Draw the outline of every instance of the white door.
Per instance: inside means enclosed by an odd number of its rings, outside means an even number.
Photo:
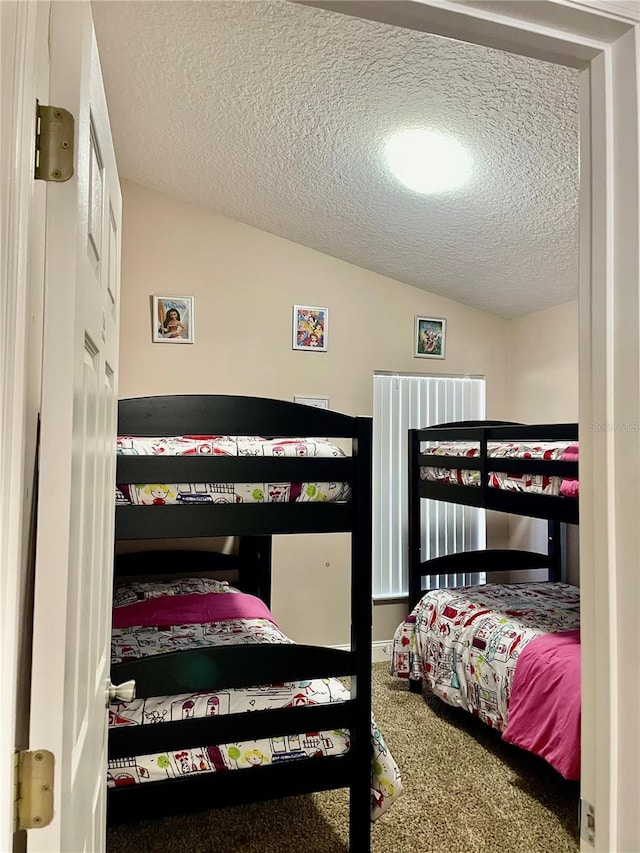
[[[40,410],[42,321],[44,277],[44,236],[46,183],[33,180],[36,98],[48,105],[48,5],[2,1],[0,5],[0,95],[2,107],[0,126],[0,291],[0,557],[0,790],[0,851],[11,851],[14,821],[13,787],[14,751],[28,748],[30,666],[32,556],[30,546],[34,500],[34,479],[38,415]]]
[[[75,116],[75,174],[69,182],[48,186],[39,491],[37,520],[30,748],[50,749],[56,758],[54,816],[51,826],[28,832],[29,851],[101,851],[105,847],[106,693],[110,665],[109,644],[113,542],[121,198],[89,2],[53,0],[50,21],[50,103],[68,110]]]

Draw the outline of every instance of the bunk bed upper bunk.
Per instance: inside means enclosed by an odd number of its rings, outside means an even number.
[[[560,579],[563,541],[561,522],[577,524],[579,517],[578,484],[578,424],[524,424],[501,421],[466,421],[409,430],[409,464],[408,521],[410,606],[414,606],[422,595],[424,577],[459,573],[521,571],[547,568],[549,580]],[[549,522],[546,554],[510,549],[489,549],[451,554],[429,560],[422,560],[420,503],[423,498],[543,519]]]
[[[351,646],[349,651],[286,642],[282,645],[230,645],[165,653],[113,664],[112,683],[134,680],[138,698],[184,694],[190,691],[227,691],[242,688],[350,676],[351,689],[346,701],[272,709],[253,714],[233,713],[148,726],[126,726],[110,729],[109,756],[112,762],[134,755],[268,737],[278,739],[295,732],[348,731],[348,752],[306,761],[284,761],[254,768],[252,773],[213,774],[109,789],[109,815],[114,821],[155,815],[177,810],[209,808],[339,787],[350,788],[350,833],[352,850],[368,849],[371,809],[371,420],[278,400],[225,395],[181,395],[120,400],[118,413],[119,453],[117,460],[118,503],[115,528],[117,541],[227,536],[239,537],[240,584],[269,602],[271,541],[272,534],[351,532]],[[148,506],[134,497],[141,484],[176,484]],[[182,438],[194,445],[169,449],[163,440],[154,450],[140,450],[137,438]],[[349,443],[350,455],[321,449],[318,457],[311,445],[326,443],[326,439],[300,439],[310,435]],[[319,484],[344,484],[333,503],[314,489]],[[136,573],[137,555],[130,554],[116,562],[128,576]],[[165,555],[160,570],[175,573],[177,561]],[[222,555],[219,567],[235,568],[234,559]],[[145,555],[143,566],[159,567]],[[231,490],[216,491],[222,484],[235,484]],[[201,554],[196,565],[211,567]],[[195,574],[188,562],[180,571]],[[169,492],[176,498],[173,505],[166,500]]]
[[[419,496],[516,514],[573,523],[578,521],[577,481],[578,477],[578,424],[523,424],[493,421],[476,421],[445,424],[410,431],[410,476],[412,487]]]

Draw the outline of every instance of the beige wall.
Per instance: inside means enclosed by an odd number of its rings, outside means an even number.
[[[295,395],[328,396],[331,408],[351,414],[372,414],[372,376],[375,370],[485,375],[487,380],[487,417],[507,416],[507,321],[373,273],[124,180],[123,201],[120,397],[178,393],[233,393],[289,399]],[[349,581],[344,568],[348,558],[347,536],[278,537],[274,545],[273,609],[284,630],[300,642],[348,643]],[[173,346],[152,343],[150,295],[191,295],[195,297],[195,345]],[[329,308],[329,344],[327,353],[294,352],[291,345],[291,317],[293,304],[317,305]],[[447,317],[447,359],[427,361],[411,356],[414,315]],[[387,641],[406,612],[404,604],[384,604],[374,607],[374,638]],[[308,620],[308,601],[314,601],[314,620]]]
[[[508,415],[510,419],[527,423],[546,422],[575,422],[578,418],[578,302],[574,301],[510,321],[508,325]]]
[[[574,422],[578,420],[578,302],[574,301],[510,321],[508,335],[508,419],[527,423],[548,423]],[[512,516],[510,520],[510,547],[546,551],[546,522],[529,520]],[[578,534],[577,526],[567,525],[568,580],[573,583],[579,583]]]
[[[289,399],[298,394],[329,396],[331,408],[351,414],[371,414],[373,370],[487,375],[488,413],[501,417],[506,407],[506,323],[502,319],[362,269],[201,208],[172,199],[124,180],[120,396],[172,393],[240,393]],[[196,298],[195,344],[176,347],[151,343],[150,295],[189,294]],[[329,309],[329,348],[327,353],[295,352],[291,345],[291,308],[295,304],[320,305]],[[415,313],[447,317],[447,359],[430,361],[412,358],[412,336]]]

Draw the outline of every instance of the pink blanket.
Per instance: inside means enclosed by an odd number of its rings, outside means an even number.
[[[504,740],[542,757],[567,779],[578,780],[580,775],[581,676],[580,671],[580,634],[578,630],[546,634],[531,641],[520,654],[516,666],[509,705],[508,724],[503,734]]]
[[[560,493],[566,497],[573,497],[577,498],[579,494],[579,480],[570,478],[568,479],[563,479],[560,488]],[[560,458],[565,461],[579,461],[579,445],[569,445]]]
[[[174,595],[143,600],[130,605],[113,609],[113,629],[170,625],[199,624],[237,619],[266,619],[276,624],[269,610],[262,600],[254,596],[242,593],[210,593],[202,594]]]

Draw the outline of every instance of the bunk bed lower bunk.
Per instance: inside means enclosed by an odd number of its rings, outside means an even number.
[[[391,673],[408,679],[412,692],[421,692],[423,683],[446,703],[467,710],[503,734],[504,739],[547,760],[564,778],[579,779],[580,691],[579,589],[558,580],[561,564],[561,534],[559,521],[578,522],[577,425],[529,425],[476,422],[444,425],[409,432],[409,578],[411,614],[399,625],[394,637]],[[486,550],[457,553],[422,561],[420,502],[426,497],[549,520],[548,553],[511,550]],[[455,588],[424,589],[430,577],[484,572],[488,583]],[[546,569],[545,581],[494,584],[491,578],[534,569]]]
[[[382,813],[401,791],[400,773],[371,717],[371,421],[276,400],[208,395],[124,399],[119,403],[116,528],[116,541],[221,536],[239,537],[238,555],[218,555],[179,551],[121,555],[116,561],[111,681],[123,683],[110,705],[108,817],[111,823],[344,787],[350,789],[350,850],[369,850],[370,820]],[[351,651],[295,644],[278,628],[269,609],[271,537],[275,533],[351,532]],[[350,442],[351,456],[325,441],[295,438],[318,434]],[[233,573],[232,585],[209,576],[220,571]],[[127,691],[126,682],[135,682],[135,698]],[[340,677],[351,677],[350,689],[343,687]]]

